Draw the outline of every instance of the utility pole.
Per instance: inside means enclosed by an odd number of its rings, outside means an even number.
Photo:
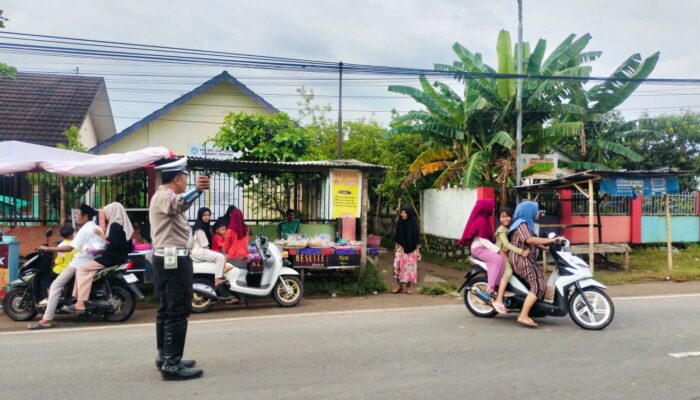
[[[342,82],[343,66],[343,62],[338,62],[339,70],[339,89],[338,112],[338,126],[337,149],[337,159],[342,159],[342,144],[343,138],[342,115]]]
[[[522,183],[522,84],[523,84],[521,75],[523,74],[522,66],[523,58],[523,47],[522,34],[523,30],[522,25],[522,0],[518,0],[518,40],[517,63],[517,73],[519,76],[517,79],[516,107],[518,113],[517,117],[516,136],[517,155],[516,158],[516,186],[520,186]]]

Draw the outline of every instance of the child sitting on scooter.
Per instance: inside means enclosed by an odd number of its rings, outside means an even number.
[[[40,303],[41,305],[48,303],[48,290],[52,281],[69,265],[73,258],[73,257],[78,251],[76,248],[69,252],[57,253],[55,258],[53,267],[51,273],[45,274],[40,286],[41,290],[40,292],[44,298]],[[69,246],[75,235],[75,230],[70,224],[62,227],[59,231],[60,236],[64,239],[58,246],[60,247]]]
[[[526,258],[529,254],[529,250],[516,247],[509,242],[508,235],[509,228],[512,221],[513,211],[512,209],[505,207],[500,209],[499,214],[499,219],[500,225],[495,232],[496,246],[503,252],[513,252]],[[507,257],[505,257],[504,273],[498,287],[496,302],[502,303],[508,283],[512,275],[512,268]]]
[[[213,231],[214,233],[212,241],[211,250],[216,252],[223,253],[224,252],[223,247],[227,228],[225,224],[220,221],[216,221],[213,227]]]

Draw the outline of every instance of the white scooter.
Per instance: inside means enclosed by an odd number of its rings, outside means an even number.
[[[614,305],[609,296],[604,292],[605,286],[593,279],[589,266],[581,259],[570,252],[570,241],[560,237],[560,244],[551,244],[549,248],[557,266],[547,282],[547,294],[554,290],[553,298],[540,300],[533,306],[530,315],[534,317],[555,316],[560,317],[568,315],[583,329],[594,330],[604,329],[612,322],[614,315]],[[483,261],[470,257],[473,268],[465,277],[465,282],[458,291],[465,287],[464,300],[467,308],[474,316],[490,318],[497,314],[491,304],[495,299],[488,294],[487,267]],[[520,310],[529,291],[523,282],[514,274],[510,279],[507,290],[513,292],[514,296],[504,298],[504,304],[509,311]],[[549,237],[554,239],[554,234],[550,233]]]
[[[218,302],[225,302],[235,297],[241,300],[271,296],[281,307],[294,307],[302,300],[304,290],[298,272],[288,266],[289,262],[283,259],[280,251],[274,244],[270,244],[265,236],[259,236],[254,243],[262,259],[263,271],[258,283],[251,276],[260,274],[251,274],[247,269],[235,267],[223,275],[228,281],[220,286],[214,286],[216,267],[215,263],[198,261],[193,259],[193,289],[192,312],[201,313],[208,311]]]

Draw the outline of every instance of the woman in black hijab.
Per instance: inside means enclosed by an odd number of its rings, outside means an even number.
[[[397,280],[397,287],[391,292],[398,293],[403,291],[407,294],[411,294],[410,285],[417,283],[417,263],[421,258],[419,248],[420,244],[419,233],[420,230],[416,214],[411,207],[405,206],[401,208],[400,217],[397,223],[394,238],[396,244],[394,266],[394,274]]]
[[[230,268],[226,269],[226,260],[224,255],[220,253],[211,250],[212,242],[212,234],[210,226],[211,218],[211,210],[205,207],[198,209],[197,219],[192,229],[193,233],[193,246],[191,252],[192,258],[202,261],[212,262],[216,264],[215,285],[222,285],[225,281],[224,275]]]

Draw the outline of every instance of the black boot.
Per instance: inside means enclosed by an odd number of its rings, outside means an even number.
[[[157,320],[156,323],[157,350],[157,355],[156,359],[155,364],[159,371],[162,367],[164,362],[163,353],[164,331],[164,322],[161,320]],[[183,368],[190,368],[196,365],[196,360],[181,360],[179,365]]]
[[[203,372],[201,369],[180,367],[180,363],[184,350],[187,328],[187,320],[180,320],[178,321],[169,321],[164,328],[164,346],[163,353],[164,363],[161,369],[161,375],[163,380],[185,380],[198,378],[202,376]]]

